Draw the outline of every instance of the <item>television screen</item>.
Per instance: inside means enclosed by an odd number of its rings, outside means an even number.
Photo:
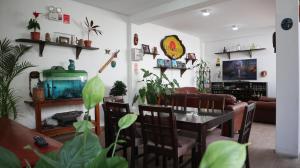
[[[257,60],[255,59],[247,59],[243,60],[239,60],[223,61],[223,80],[256,80],[257,78]]]

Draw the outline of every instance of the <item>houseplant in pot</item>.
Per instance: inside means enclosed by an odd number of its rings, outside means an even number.
[[[35,31],[38,29],[39,31],[40,29],[40,25],[37,20],[38,17],[40,13],[34,12],[33,11],[34,18],[31,18],[28,23],[28,27],[27,25],[28,30],[29,30],[33,29],[34,31],[32,32],[31,33],[31,39],[34,40],[40,40],[40,32]]]
[[[98,29],[97,28],[101,27],[98,25],[94,25],[94,21],[93,20],[89,21],[86,16],[85,26],[86,25],[88,32],[88,40],[86,40],[84,41],[85,47],[91,47],[92,41],[90,39],[90,33],[93,32],[97,35],[100,35],[98,34],[102,35],[102,31]]]
[[[117,101],[123,101],[123,96],[126,95],[127,89],[126,90],[126,85],[121,81],[116,81],[113,86],[111,90],[110,91],[109,95],[112,96],[113,96],[114,100]]]
[[[210,76],[210,69],[207,63],[208,62],[206,62],[202,59],[201,59],[198,64],[193,67],[193,68],[197,68],[196,73],[197,73],[196,82],[197,87],[199,91],[200,92],[205,93],[208,91],[208,87],[207,89],[206,84],[208,84],[210,79],[209,80]]]

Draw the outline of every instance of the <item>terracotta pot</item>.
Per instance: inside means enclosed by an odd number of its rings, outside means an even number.
[[[92,41],[88,40],[86,40],[84,41],[85,47],[91,47],[91,45]]]
[[[45,101],[44,90],[43,88],[33,88],[33,100],[36,102],[40,102]]]
[[[40,40],[40,32],[31,32],[31,39],[34,40],[38,40],[36,41]]]

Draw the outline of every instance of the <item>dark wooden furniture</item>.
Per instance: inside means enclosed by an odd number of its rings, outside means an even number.
[[[159,56],[160,54],[152,52],[148,53],[142,53],[145,55],[146,54],[154,56],[153,57],[154,60],[158,54]]]
[[[192,66],[198,59],[193,59],[185,58],[186,62],[186,65],[190,60],[192,62]]]
[[[29,162],[30,165],[34,166],[35,164],[39,159],[40,158],[36,155],[35,155],[33,151],[24,149],[24,146],[29,145],[33,147],[42,153],[45,153],[53,151],[58,151],[62,145],[61,143],[55,140],[45,136],[39,133],[29,129],[23,126],[12,120],[5,118],[0,118],[0,134],[1,132],[0,141],[0,146],[1,146],[9,150],[15,154],[21,160],[22,166],[23,167],[27,166],[26,165],[24,158],[25,159]],[[40,148],[34,144],[33,136],[41,136],[45,138],[48,143],[48,147]]]
[[[223,96],[214,95],[200,96],[198,94],[199,100],[199,105],[200,109],[199,113],[205,115],[219,115],[219,114],[224,112],[225,108],[225,97]]]
[[[50,129],[43,129],[42,126],[42,118],[41,116],[42,112],[42,108],[49,107],[61,106],[70,105],[79,105],[83,104],[83,100],[81,98],[78,98],[74,99],[66,99],[48,100],[36,102],[32,101],[24,101],[24,103],[28,104],[33,107],[35,108],[35,112],[36,130],[39,132],[45,135],[52,137],[63,134],[75,132],[75,128],[72,126],[61,127],[57,127]],[[95,105],[95,121],[91,121],[94,123],[95,127],[95,133],[100,136],[100,112],[99,105]]]
[[[255,115],[253,120],[254,122],[258,122],[270,124],[276,124],[276,98],[274,98],[262,96],[258,100],[252,101],[252,100],[247,102],[250,104],[251,103],[256,103],[256,110]]]
[[[105,146],[107,147],[115,141],[118,130],[118,122],[120,118],[130,113],[129,104],[124,103],[106,102],[101,106],[103,106],[105,122]],[[141,138],[137,139],[136,138],[136,124],[133,124],[133,125],[126,129],[122,131],[119,137],[119,139],[121,139],[125,141],[125,143],[120,143],[119,146],[121,147],[116,150],[118,151],[123,150],[123,155],[126,159],[127,157],[127,148],[131,147],[130,148],[131,152],[130,153],[130,168],[134,168],[135,166],[135,159],[138,158],[138,146],[140,141],[141,143]]]
[[[207,136],[207,144],[209,144],[217,140],[231,140],[239,142],[237,143],[245,144],[249,142],[249,139],[252,125],[256,107],[256,103],[252,103],[245,107],[245,108],[242,126],[241,130],[240,130],[238,138],[231,139],[227,137],[220,136],[220,132],[222,131],[216,130]],[[245,164],[246,168],[250,168],[249,157],[248,147],[246,148],[247,152]]]
[[[67,44],[58,43],[54,42],[50,42],[41,40],[22,39],[16,39],[16,42],[21,42],[32,43],[39,44],[39,55],[42,56],[43,54],[44,49],[45,45],[49,45],[63,47],[75,48],[76,50],[76,59],[79,59],[79,56],[81,52],[83,49],[86,50],[97,50],[100,48],[90,47],[86,47],[77,45]]]
[[[181,93],[175,93],[171,95],[171,101],[172,109],[175,111],[180,111],[186,113],[187,105],[187,94]]]
[[[219,52],[214,54],[220,54],[218,55],[225,54],[228,56],[228,59],[231,59],[231,54],[234,53],[248,53],[251,59],[252,57],[252,55],[253,51],[257,51],[264,50],[267,48],[259,48],[255,49],[243,50],[230,51],[224,52]]]
[[[173,158],[173,168],[179,168],[179,158],[186,154],[187,152],[192,150],[192,157],[194,157],[195,150],[194,149],[195,140],[190,138],[182,137],[178,137],[177,132],[176,120],[175,116],[171,107],[154,106],[150,106],[140,105],[139,108],[139,114],[140,120],[142,127],[142,132],[144,148],[144,156],[143,167],[147,168],[148,163],[148,157],[150,153],[155,153],[156,156],[163,155],[163,167],[166,167],[166,158]]]
[[[243,101],[256,100],[258,97],[263,96],[267,96],[267,89],[268,91],[267,83],[265,82],[249,82],[235,81],[233,82],[212,82],[211,89],[213,94],[229,94],[233,95],[239,100]]]
[[[179,70],[180,70],[180,75],[182,78],[182,76],[186,70],[192,69],[190,68],[182,68],[168,67],[155,67],[153,68],[160,69],[160,72],[163,73],[168,69]]]

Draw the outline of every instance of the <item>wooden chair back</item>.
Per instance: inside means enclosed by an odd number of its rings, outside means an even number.
[[[243,115],[243,120],[240,132],[239,133],[239,137],[238,142],[242,144],[248,143],[250,135],[251,128],[253,121],[254,116],[256,107],[256,104],[254,103],[252,103],[245,107],[244,117]]]
[[[181,110],[180,111],[186,112],[187,102],[187,94],[183,93],[175,93],[171,95],[171,101],[172,109],[177,111]]]
[[[208,95],[202,96],[204,95],[199,95],[199,103],[198,103],[202,112],[207,112],[208,114],[223,113],[225,108],[225,97],[216,95]]]
[[[140,105],[139,108],[140,118],[142,127],[142,131],[143,141],[144,146],[148,145],[149,146],[150,145],[155,148],[156,152],[163,153],[163,151],[167,150],[171,150],[177,154],[178,142],[176,122],[176,119],[173,113],[173,111],[171,107],[154,106]]]
[[[103,106],[105,123],[105,144],[107,148],[111,143],[113,143],[116,137],[117,132],[119,128],[118,127],[118,123],[119,119],[125,115],[130,113],[129,104],[125,103],[110,102],[106,102],[101,106]],[[132,126],[127,129],[123,130],[122,131],[120,135],[120,139],[122,139],[128,142],[129,143],[130,141],[135,139],[135,124],[132,125]]]

